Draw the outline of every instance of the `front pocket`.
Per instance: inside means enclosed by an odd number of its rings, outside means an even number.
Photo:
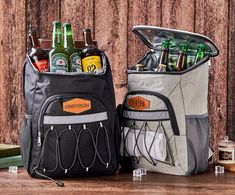
[[[138,163],[140,158],[144,158],[151,164],[155,165],[159,162],[173,166],[174,166],[175,162],[172,151],[172,141],[174,140],[174,136],[179,135],[179,131],[178,126],[175,115],[174,110],[168,98],[160,94],[155,92],[145,91],[132,91],[127,94],[123,105],[122,112],[122,145],[121,150],[122,156],[126,156],[135,157]]]
[[[78,94],[71,94],[61,95],[62,94],[51,97],[45,101],[41,110],[38,127],[40,127],[39,135],[38,139],[41,144],[41,151],[39,167],[39,171],[55,177],[64,175],[65,176],[78,176],[96,174],[110,174],[114,172],[114,168],[112,164],[111,157],[112,153],[111,148],[114,143],[111,143],[113,127],[112,123],[112,117],[106,106],[101,99],[92,95]],[[77,105],[77,110],[74,101],[84,102],[81,105]],[[66,108],[65,105],[69,105]]]
[[[122,135],[124,142],[124,149],[123,153],[130,155],[128,156],[142,157],[146,158],[148,161],[152,161],[154,164],[154,161],[166,161],[167,155],[167,149],[166,138],[165,134],[164,129],[160,123],[155,132],[150,130],[146,121],[144,123],[141,129],[139,129],[133,124],[132,128],[128,127],[124,127],[122,134]]]
[[[76,170],[77,174],[87,172],[88,174],[98,167],[100,172],[110,171],[110,168],[112,168],[111,161],[111,157],[110,142],[108,134],[106,127],[106,121],[105,117],[104,120],[99,121],[95,121],[91,123],[87,123],[72,125],[54,125],[48,126],[49,124],[45,125],[46,129],[44,137],[40,162],[40,168],[44,173],[61,174],[74,174],[74,171],[70,170]]]

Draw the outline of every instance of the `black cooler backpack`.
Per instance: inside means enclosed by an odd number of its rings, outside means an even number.
[[[111,175],[115,173],[119,166],[118,159],[119,154],[120,130],[119,123],[115,107],[115,97],[112,78],[111,71],[108,59],[104,53],[102,53],[103,72],[98,74],[84,73],[71,73],[61,74],[48,72],[44,73],[38,72],[34,67],[28,55],[27,56],[23,66],[23,91],[25,99],[25,115],[20,134],[21,150],[23,163],[28,172],[32,177],[53,179],[51,178],[77,177],[103,175]],[[64,185],[58,182],[59,186]]]

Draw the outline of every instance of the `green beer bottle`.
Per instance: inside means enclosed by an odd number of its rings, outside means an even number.
[[[188,44],[186,43],[182,43],[180,46],[180,53],[179,53],[177,62],[176,66],[176,70],[179,71],[186,70],[187,68],[187,56]]]
[[[204,58],[205,54],[205,52],[206,46],[203,44],[199,44],[195,58],[194,63],[195,64]]]
[[[168,40],[164,40],[162,44],[160,59],[158,67],[159,66],[165,65],[167,70],[171,70],[172,69],[168,67],[168,61],[169,49],[170,41]]]
[[[53,33],[52,48],[49,53],[50,68],[50,72],[63,73],[68,72],[68,64],[67,53],[64,48],[63,45],[62,33],[61,26],[61,22],[55,21],[51,24],[53,24]]]
[[[64,30],[64,48],[67,53],[68,57],[69,67],[69,72],[82,72],[81,63],[81,59],[80,55],[76,49],[75,46],[73,38],[73,34],[71,24],[69,23],[65,23],[63,24]]]

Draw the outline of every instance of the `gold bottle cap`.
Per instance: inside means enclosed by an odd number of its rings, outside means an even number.
[[[145,65],[141,64],[136,64],[135,67],[138,68],[136,67],[140,68],[144,68]]]
[[[159,64],[159,67],[167,68],[165,67],[168,67],[164,64]]]

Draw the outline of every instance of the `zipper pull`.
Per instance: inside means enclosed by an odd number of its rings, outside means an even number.
[[[48,179],[55,183],[56,185],[60,187],[64,187],[64,183],[63,182],[58,180],[54,180],[54,179],[46,175],[41,173],[36,170],[35,169],[35,173],[40,176],[44,178]]]
[[[41,133],[42,132],[38,131],[38,136],[37,145],[40,146],[41,146]]]

